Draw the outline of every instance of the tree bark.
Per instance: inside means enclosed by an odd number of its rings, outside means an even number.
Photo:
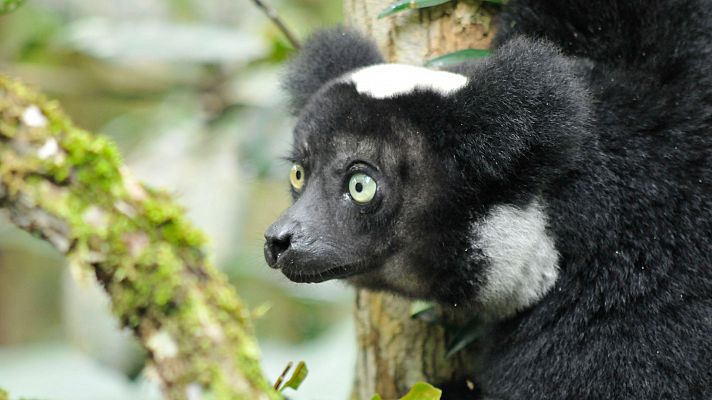
[[[183,211],[165,193],[148,188],[133,179],[121,163],[119,154],[111,142],[75,127],[58,106],[19,83],[0,76],[0,205],[17,226],[47,240],[66,256],[76,275],[97,278],[111,298],[114,313],[124,325],[134,332],[149,354],[148,367],[151,376],[159,382],[167,399],[280,399],[263,376],[259,363],[259,350],[252,334],[249,313],[223,275],[210,265],[204,252],[202,234],[186,221]]]
[[[358,290],[355,307],[358,354],[353,399],[368,400],[376,392],[386,400],[401,397],[416,381],[425,381],[435,384],[468,374],[471,370],[474,357],[466,352],[461,352],[449,359],[444,358],[449,333],[441,325],[410,319],[410,301],[393,295]],[[455,51],[467,48],[487,49],[495,33],[492,22],[496,8],[477,0],[452,2],[436,7],[418,10],[410,10],[378,21],[376,15],[391,4],[393,0],[344,0],[344,12],[347,24],[359,29],[373,39],[389,62],[422,65],[426,60]],[[468,315],[461,315],[455,310],[442,310],[451,323],[461,323],[468,319]]]

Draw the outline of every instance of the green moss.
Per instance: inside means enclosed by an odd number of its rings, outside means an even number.
[[[183,211],[176,205],[170,204],[166,204],[166,202],[161,199],[147,199],[143,204],[145,214],[149,222],[153,224],[158,225],[165,223],[175,218],[179,218]]]
[[[16,126],[17,125],[3,121],[1,122],[0,123],[0,135],[6,138],[11,138],[15,136],[16,128]]]

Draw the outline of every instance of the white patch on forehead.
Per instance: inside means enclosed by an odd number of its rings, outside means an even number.
[[[484,219],[474,224],[472,230],[474,247],[481,250],[488,264],[484,277],[484,281],[479,300],[487,310],[500,317],[509,316],[535,303],[543,297],[554,285],[559,273],[558,262],[559,255],[552,238],[546,232],[546,216],[541,201],[536,199],[524,209],[509,205],[501,205],[494,207]]]
[[[422,67],[399,64],[380,64],[360,69],[346,76],[345,81],[350,81],[354,83],[358,92],[378,99],[383,99],[409,93],[417,89],[428,89],[446,95],[458,90],[465,86],[468,81],[466,76],[450,72],[433,70]]]

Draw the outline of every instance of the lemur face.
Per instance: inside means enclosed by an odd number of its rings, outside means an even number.
[[[300,282],[317,282],[335,278],[346,278],[361,286],[392,290],[416,297],[426,297],[432,280],[424,275],[428,270],[433,246],[437,247],[442,220],[432,218],[437,212],[437,201],[449,191],[442,188],[447,180],[443,163],[431,152],[421,129],[408,121],[409,110],[402,104],[389,104],[383,100],[404,94],[411,94],[416,87],[424,86],[423,96],[436,98],[463,85],[467,79],[461,75],[406,66],[385,64],[368,67],[345,75],[327,85],[304,108],[295,129],[290,180],[294,203],[266,232],[265,256],[269,265],[280,270],[290,279]]]

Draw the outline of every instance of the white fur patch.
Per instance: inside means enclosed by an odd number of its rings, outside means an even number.
[[[384,99],[411,92],[417,89],[429,89],[444,95],[449,94],[460,89],[466,85],[468,81],[466,76],[450,72],[433,70],[422,67],[399,64],[380,64],[363,68],[345,77],[345,81],[350,81],[354,83],[358,92],[378,99]]]
[[[484,284],[481,289],[480,300],[487,310],[500,317],[509,316],[533,304],[543,297],[554,285],[559,273],[558,262],[559,255],[553,240],[546,232],[546,216],[540,201],[536,200],[524,209],[509,205],[501,205],[494,207],[486,217],[473,226],[473,246],[481,250],[489,265],[484,277]]]

